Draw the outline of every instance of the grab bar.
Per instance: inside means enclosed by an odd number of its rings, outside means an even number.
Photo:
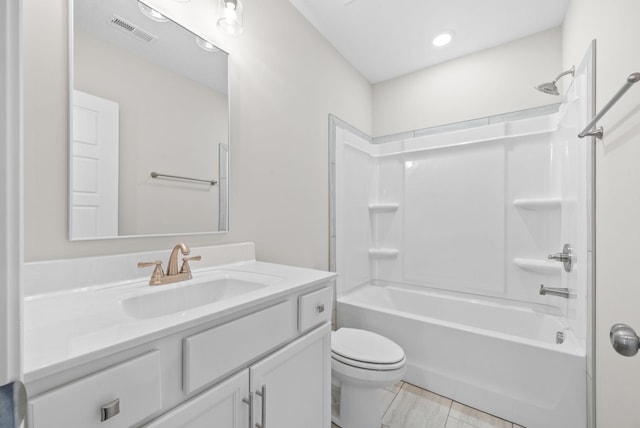
[[[187,177],[171,175],[167,174],[163,174],[155,172],[151,172],[150,175],[153,178],[158,178],[160,177],[174,179],[201,182],[207,183],[213,186],[217,184],[217,181],[213,180],[207,180]]]
[[[627,81],[623,86],[613,97],[591,121],[577,137],[582,138],[586,136],[594,136],[599,139],[603,139],[604,130],[601,126],[593,130],[592,129],[595,125],[609,110],[630,88],[632,86],[640,80],[640,72],[630,74]]]
[[[561,297],[570,298],[571,294],[568,288],[559,288],[545,287],[544,285],[540,285],[539,295],[545,295],[547,294],[556,296]]]

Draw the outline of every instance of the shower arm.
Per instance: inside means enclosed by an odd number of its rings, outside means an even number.
[[[582,132],[578,134],[578,138],[583,138],[586,136],[594,136],[599,139],[603,139],[604,132],[603,128],[599,127],[593,130],[592,129],[595,125],[611,108],[632,86],[640,80],[640,72],[630,74],[627,81],[623,86],[602,109],[589,123]]]
[[[574,75],[575,71],[575,67],[572,67],[572,68],[559,74],[553,81],[554,84],[562,77],[568,74],[570,74]]]

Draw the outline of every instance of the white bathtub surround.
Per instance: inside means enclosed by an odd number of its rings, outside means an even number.
[[[506,121],[439,133],[404,133],[396,140],[384,138],[378,144],[346,127],[336,126],[334,203],[335,211],[335,268],[338,275],[338,326],[369,329],[392,339],[405,349],[409,365],[405,380],[531,428],[586,427],[586,378],[591,336],[589,326],[590,276],[592,253],[592,145],[576,136],[590,118],[592,78],[590,53],[579,66],[557,112],[526,119]],[[573,269],[566,273],[561,263],[547,259],[548,254],[561,252],[565,243],[573,247]],[[570,298],[539,294],[541,285],[569,289]]]

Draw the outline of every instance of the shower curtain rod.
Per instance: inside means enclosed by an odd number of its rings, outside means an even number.
[[[603,138],[604,131],[602,126],[592,130],[594,126],[609,110],[630,88],[632,86],[640,80],[640,72],[630,74],[627,81],[623,86],[602,109],[591,121],[577,137],[582,138],[586,136],[596,136],[599,140]]]

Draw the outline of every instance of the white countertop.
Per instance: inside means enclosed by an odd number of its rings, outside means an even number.
[[[176,283],[150,287],[147,279],[117,282],[29,296],[24,299],[24,365],[25,381],[28,382],[75,366],[193,326],[218,319],[327,280],[336,275],[329,272],[254,261],[247,261],[215,267],[193,270],[193,279]],[[163,316],[141,319],[131,317],[123,310],[122,301],[136,295],[161,292],[171,288],[184,287],[208,281],[226,274],[240,272],[245,275],[264,275],[270,277],[265,287],[216,302]]]

